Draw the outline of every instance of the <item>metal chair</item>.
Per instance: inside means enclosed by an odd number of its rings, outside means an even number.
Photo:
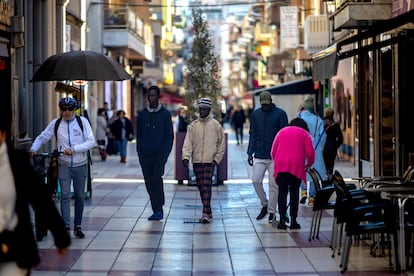
[[[334,209],[335,205],[335,201],[331,199],[335,191],[334,185],[327,185],[323,186],[322,178],[316,169],[312,168],[308,170],[308,172],[315,186],[316,191],[313,208],[313,214],[310,226],[309,241],[319,239],[319,234],[321,221],[324,210]]]
[[[345,228],[346,236],[344,246],[344,253],[341,259],[341,266],[342,268],[341,273],[343,273],[347,270],[348,266],[349,257],[353,239],[354,236],[357,236],[369,234],[373,236],[372,244],[377,244],[383,241],[384,233],[388,238],[386,244],[390,243],[389,251],[390,265],[394,265],[394,271],[397,271],[397,260],[396,258],[397,254],[395,245],[397,242],[397,232],[396,213],[395,206],[389,202],[382,202],[384,203],[364,204],[353,206],[353,202],[348,210],[349,214],[345,222]]]
[[[391,241],[391,247],[389,250],[390,265],[394,263],[394,269],[397,270],[396,263],[397,265],[395,247],[397,229],[396,224],[396,212],[395,207],[390,201],[381,199],[380,195],[368,193],[363,189],[352,188],[350,184],[347,185],[341,175],[336,171],[333,176],[333,180],[337,197],[334,213],[334,225],[336,225],[333,234],[332,258],[335,256],[335,250],[338,249],[338,255],[340,254],[343,230],[345,230],[344,252],[342,255],[340,267],[342,267],[342,272],[346,272],[349,257],[350,249],[353,240],[369,234],[372,239],[370,254],[376,257],[376,250],[380,248],[384,251],[384,233],[388,236],[388,241]]]

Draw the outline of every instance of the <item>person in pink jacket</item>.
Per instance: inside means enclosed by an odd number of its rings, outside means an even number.
[[[306,122],[300,118],[294,118],[288,125],[280,130],[274,139],[271,150],[271,156],[274,163],[274,176],[279,189],[278,203],[279,209],[280,219],[277,229],[287,229],[285,218],[287,211],[287,195],[290,194],[290,212],[291,220],[290,229],[300,229],[297,219],[299,202],[299,194],[300,186],[302,179],[306,184],[306,170],[313,165],[315,158],[315,153],[312,140]]]

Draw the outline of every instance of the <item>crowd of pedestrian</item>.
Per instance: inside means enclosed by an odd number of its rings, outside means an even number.
[[[159,86],[150,86],[146,91],[146,106],[138,112],[135,128],[124,110],[112,111],[106,102],[97,111],[95,134],[88,119],[75,113],[79,106],[77,100],[68,96],[59,100],[60,116],[52,120],[34,140],[29,153],[25,155],[15,150],[7,142],[7,127],[0,123],[0,170],[4,184],[0,194],[0,239],[4,238],[3,232],[11,232],[22,238],[30,249],[25,260],[17,255],[6,262],[0,261],[0,274],[11,271],[16,275],[23,275],[39,262],[33,235],[28,234],[31,218],[28,209],[29,204],[53,235],[59,252],[63,255],[70,242],[70,232],[73,224],[73,237],[83,239],[82,222],[85,198],[84,194],[91,150],[97,145],[102,162],[106,161],[107,154],[119,154],[121,163],[126,163],[127,143],[136,137],[136,148],[152,210],[148,220],[157,221],[164,219],[165,192],[163,178],[165,166],[174,144],[174,131],[171,113],[159,101],[161,92]],[[342,130],[334,118],[334,110],[330,107],[325,109],[323,119],[316,113],[313,97],[309,97],[304,100],[296,117],[289,122],[286,112],[274,103],[271,93],[264,91],[259,95],[260,107],[246,115],[246,111],[239,104],[229,112],[229,122],[236,135],[237,145],[243,145],[245,122],[249,121],[249,141],[247,149],[247,160],[252,169],[252,184],[262,208],[255,219],[260,220],[268,215],[269,224],[275,220],[279,211],[278,229],[286,229],[288,223],[291,230],[300,228],[297,218],[299,203],[307,202],[312,207],[316,189],[307,178],[307,168],[315,168],[324,179],[328,179],[333,172],[338,149],[343,142]],[[212,195],[213,176],[226,151],[226,141],[224,131],[225,115],[217,119],[212,112],[212,102],[210,98],[198,98],[198,117],[190,123],[187,119],[185,109],[180,110],[176,130],[186,134],[181,151],[181,162],[186,169],[193,168],[202,206],[199,222],[204,224],[212,222],[213,216],[211,203]],[[49,194],[41,187],[43,182],[29,161],[43,146],[54,138],[59,157],[58,176],[60,187],[60,214]],[[24,177],[33,177],[31,189],[20,183],[27,183]],[[19,201],[20,195],[28,192],[37,189],[33,194],[24,196],[27,202]],[[269,178],[267,194],[263,182],[266,172]],[[74,197],[74,216],[71,222],[71,201]],[[24,170],[25,174],[19,177],[18,170]],[[22,249],[18,241],[17,253]],[[16,167],[16,162],[26,165]]]

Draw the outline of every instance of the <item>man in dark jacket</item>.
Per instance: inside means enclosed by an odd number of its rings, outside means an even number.
[[[159,103],[160,91],[159,87],[155,86],[148,87],[147,96],[148,103],[145,109],[139,112],[136,125],[137,131],[137,151],[145,182],[146,189],[149,195],[153,214],[147,220],[159,220],[163,219],[163,206],[165,203],[165,198],[163,184],[163,175],[166,162],[172,149],[174,137],[171,113]]]
[[[20,150],[14,150],[10,141],[7,131],[9,129],[7,125],[12,120],[0,120],[0,171],[2,176],[0,182],[2,188],[0,198],[2,203],[0,209],[2,224],[1,235],[8,233],[14,236],[14,239],[8,238],[8,242],[13,239],[14,243],[10,245],[9,251],[14,253],[12,259],[5,262],[0,261],[0,275],[29,275],[31,269],[40,263],[40,259],[32,225],[31,214],[32,207],[37,216],[41,216],[47,229],[51,231],[59,254],[65,255],[70,244],[70,238],[69,234],[66,230],[65,225],[54,203],[40,177],[35,171],[30,162],[30,158],[28,152]],[[4,196],[16,199],[9,202],[16,207],[11,209],[4,206],[5,200]],[[1,249],[5,249],[3,243]],[[8,185],[13,182],[15,185]]]
[[[127,143],[133,139],[133,129],[132,122],[125,116],[126,114],[124,110],[119,110],[116,114],[118,118],[111,124],[111,132],[115,138],[120,155],[120,162],[122,163],[126,163],[127,147]]]
[[[252,176],[252,180],[256,193],[259,198],[262,208],[256,219],[259,220],[265,217],[268,212],[269,214],[269,223],[271,223],[275,217],[278,197],[278,189],[273,174],[273,161],[270,154],[274,138],[279,130],[288,125],[288,120],[286,112],[280,108],[276,107],[272,102],[271,94],[267,91],[263,91],[260,95],[260,101],[261,107],[253,112],[250,119],[249,143],[247,152],[249,165],[253,167]],[[269,182],[268,185],[269,198],[268,199],[263,186],[263,179],[267,169]]]
[[[243,134],[244,124],[246,120],[246,117],[245,112],[241,105],[238,105],[234,111],[233,115],[232,116],[232,120],[231,124],[233,127],[236,135],[237,145],[242,144],[243,144]]]

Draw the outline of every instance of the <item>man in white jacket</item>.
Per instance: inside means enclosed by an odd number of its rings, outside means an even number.
[[[75,237],[83,239],[85,236],[81,228],[84,205],[84,194],[87,171],[88,156],[87,152],[95,146],[95,140],[91,126],[87,119],[83,117],[75,118],[75,109],[79,108],[75,98],[66,97],[61,99],[59,103],[61,114],[61,118],[53,119],[45,129],[36,138],[31,147],[31,154],[34,155],[42,145],[48,142],[55,136],[58,152],[64,153],[59,158],[59,164],[58,177],[60,182],[61,192],[61,214],[66,226],[67,230],[70,231],[70,208],[71,194],[70,187],[73,179],[73,188],[75,200],[74,229],[74,233]],[[55,127],[56,129],[56,138],[55,135]]]
[[[183,165],[188,168],[190,159],[192,160],[193,168],[196,178],[198,188],[203,206],[203,214],[199,221],[204,224],[210,222],[212,218],[211,201],[212,179],[215,166],[217,166],[223,158],[225,150],[225,139],[223,127],[221,125],[218,121],[214,119],[210,113],[212,104],[210,99],[206,98],[201,98],[198,104],[200,118],[192,122],[187,128],[186,136],[184,142],[182,152],[182,157]]]

